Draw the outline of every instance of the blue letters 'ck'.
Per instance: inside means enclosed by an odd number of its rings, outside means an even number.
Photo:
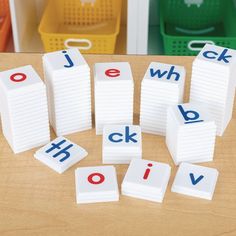
[[[185,124],[200,122],[203,122],[203,120],[198,120],[200,116],[198,112],[191,110],[189,110],[185,111],[181,105],[178,105],[178,107],[185,121],[186,121]],[[191,115],[191,116],[188,115],[192,114]]]
[[[195,185],[201,181],[204,177],[205,176],[201,175],[196,179],[195,178],[193,174],[193,173],[188,174],[190,175],[190,178],[193,185]]]
[[[156,77],[160,78],[164,77],[168,72],[167,78],[165,79],[170,80],[173,75],[175,75],[175,81],[178,81],[180,77],[180,74],[179,73],[174,71],[175,67],[176,66],[171,66],[170,70],[169,71],[165,71],[161,72],[158,68],[155,72],[153,68],[150,68],[150,73],[151,77],[153,77],[158,76]]]
[[[134,137],[138,134],[136,133],[134,133],[130,134],[130,131],[129,126],[126,126],[125,129],[125,137],[124,141],[127,143],[131,142],[136,143],[137,143],[137,141]],[[123,140],[123,134],[119,133],[113,133],[111,134],[110,134],[108,138],[111,142],[118,143],[122,142]],[[115,139],[115,136],[122,137],[118,139]]]
[[[52,147],[47,150],[46,149],[46,153],[49,153],[55,149],[59,149],[60,151],[54,154],[53,157],[53,158],[57,158],[59,156],[64,154],[64,155],[60,160],[60,162],[62,162],[69,158],[70,157],[70,153],[67,150],[71,148],[73,145],[74,144],[69,144],[69,145],[62,149],[61,148],[60,146],[66,142],[66,140],[63,140],[58,143],[57,144],[53,143],[52,142]]]
[[[66,59],[69,64],[68,65],[64,65],[65,68],[69,68],[74,66],[74,64],[71,59],[69,55],[65,53],[67,53],[67,51],[62,51],[62,52],[64,55]]]
[[[203,53],[204,54],[202,55],[208,59],[217,59],[217,61],[222,61],[226,63],[229,63],[229,60],[226,58],[232,58],[232,55],[226,55],[228,51],[228,49],[224,49],[220,55],[217,52],[213,51],[206,51]]]

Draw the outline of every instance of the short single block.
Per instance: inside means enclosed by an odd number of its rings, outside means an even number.
[[[126,164],[131,162],[132,158],[136,158],[141,159],[142,157],[142,140],[141,129],[139,126],[131,125],[105,125],[103,131],[103,164]]]
[[[81,147],[67,139],[63,137],[59,137],[54,140],[45,146],[40,149],[34,154],[35,158],[43,163],[52,169],[61,174],[62,173],[75,164],[84,158],[88,155],[87,151]]]
[[[167,164],[147,160],[133,159],[130,163],[129,167],[122,183],[122,194],[128,196],[142,199],[157,202],[162,202],[164,197],[170,176],[171,171],[171,167]]]
[[[85,167],[77,168],[75,172],[76,195],[77,204],[86,203],[106,202],[117,201],[119,200],[119,193],[116,174],[115,167],[111,166],[98,166],[94,167]]]
[[[219,172],[216,169],[207,167],[200,166],[187,163],[181,163],[181,165],[180,165],[173,183],[171,191],[174,192],[178,193],[195,197],[203,198],[208,200],[212,200]]]

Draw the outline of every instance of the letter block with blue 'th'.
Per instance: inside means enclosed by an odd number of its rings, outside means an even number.
[[[67,139],[63,137],[59,137],[54,140],[48,144],[37,151],[34,156],[37,159],[46,165],[54,170],[59,173],[63,173],[65,171],[73,165],[78,162],[84,158],[88,155],[87,151],[81,147]]]
[[[108,164],[126,164],[131,162],[132,158],[136,158],[141,159],[142,157],[142,143],[141,130],[140,126],[132,125],[106,125],[103,130],[103,163]]]
[[[213,159],[215,143],[216,131],[216,127],[215,122],[212,118],[207,108],[203,104],[191,103],[186,104],[178,104],[178,105],[169,107],[167,114],[167,119],[166,142],[167,146],[174,162],[177,165],[183,162],[197,163],[200,162],[212,161]]]

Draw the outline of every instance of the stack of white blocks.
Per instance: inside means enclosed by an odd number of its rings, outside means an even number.
[[[212,118],[206,107],[202,104],[193,104],[190,103],[186,104],[181,104],[169,107],[167,114],[167,120],[166,143],[173,160],[176,165],[180,164],[182,162],[189,162],[193,163],[211,161],[213,160],[215,143],[216,131],[216,126],[215,122]]]
[[[142,129],[142,132],[154,134],[159,135],[166,135],[166,115],[168,106],[177,104],[183,102],[183,98],[185,79],[185,68],[181,66],[172,65],[154,62],[152,62],[149,66],[147,71],[142,82],[141,89],[141,96],[140,119],[140,125]]]
[[[50,136],[48,114],[48,107],[47,102],[46,89],[44,84],[32,66],[25,66],[6,71],[0,73],[0,98],[1,116],[3,133],[14,153],[22,152],[47,143],[50,141]]]
[[[104,126],[103,133],[103,151],[102,149],[103,163],[106,164],[128,164],[133,158],[142,159],[142,141],[141,130],[140,126],[130,125],[108,125]]]
[[[95,112],[96,134],[102,134],[104,125],[113,124],[126,124],[128,125],[133,123],[133,104],[134,86],[132,74],[131,69],[129,63],[125,62],[117,62],[113,63],[96,63],[95,66],[95,103]]]
[[[50,122],[56,134],[59,136],[82,131],[87,130],[92,128],[91,103],[91,93],[90,70],[88,65],[78,49],[70,49],[66,50],[60,51],[45,54],[43,57],[43,62],[45,78],[48,93],[49,105],[49,112]]]
[[[121,186],[122,190],[122,194],[128,196],[148,200],[156,202],[162,202],[166,191],[170,176],[171,172],[171,168],[168,164],[150,161],[146,160],[132,159],[128,169]]]
[[[191,84],[190,97],[190,102],[200,102],[205,103],[208,107],[216,122],[217,128],[217,135],[223,135],[226,128],[232,117],[233,106],[235,93],[235,87],[236,79],[235,75],[236,69],[236,50],[228,49],[221,47],[213,45],[205,45],[204,47],[196,58],[193,63]]]

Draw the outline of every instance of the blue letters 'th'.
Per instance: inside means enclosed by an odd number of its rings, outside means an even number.
[[[66,142],[66,140],[64,140],[60,141],[61,142],[54,144],[56,143],[52,143],[52,147],[47,150],[46,149],[46,153],[49,153],[55,149],[59,149],[60,151],[53,155],[53,158],[55,158],[63,154],[64,154],[64,157],[60,159],[60,162],[62,162],[69,158],[70,157],[70,153],[67,150],[71,148],[73,145],[74,144],[69,144],[69,145],[62,149],[61,148],[60,146]]]

